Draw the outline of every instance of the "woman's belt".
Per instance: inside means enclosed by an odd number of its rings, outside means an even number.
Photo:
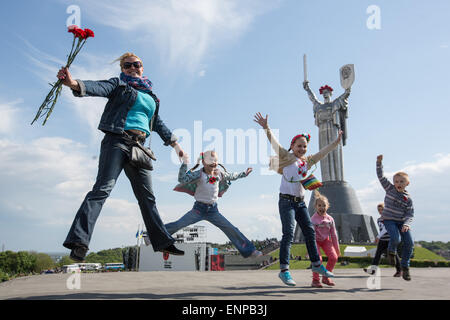
[[[293,196],[294,195],[284,194],[280,193],[279,195],[281,199],[282,198],[295,202],[302,202],[304,201],[304,197],[303,196],[299,197]]]
[[[124,135],[128,138],[138,142],[145,143],[146,136],[146,132],[138,133],[136,131],[126,130],[125,132],[124,130]]]

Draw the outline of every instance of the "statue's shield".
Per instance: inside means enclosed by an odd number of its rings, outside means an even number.
[[[353,64],[349,64],[342,66],[340,69],[340,74],[341,86],[345,89],[349,89],[352,85],[355,79],[355,75],[354,66]]]

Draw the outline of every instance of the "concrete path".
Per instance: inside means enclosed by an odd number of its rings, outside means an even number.
[[[0,299],[139,299],[191,300],[264,300],[268,299],[297,300],[325,299],[338,300],[352,300],[435,299],[450,299],[450,268],[411,268],[412,281],[408,282],[400,278],[393,278],[394,269],[381,269],[381,276],[368,284],[369,276],[360,269],[335,269],[335,287],[311,288],[311,272],[307,270],[292,270],[292,275],[298,286],[292,287],[285,286],[279,279],[277,271],[269,270],[244,271],[204,272],[132,272],[81,274],[79,278],[79,290],[75,281],[69,283],[70,290],[67,285],[68,280],[76,280],[75,275],[63,274],[49,274],[26,277],[0,283]]]

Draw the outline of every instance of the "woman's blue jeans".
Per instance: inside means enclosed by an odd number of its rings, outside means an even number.
[[[279,210],[282,226],[282,237],[280,245],[280,269],[289,269],[290,248],[293,241],[295,228],[295,222],[296,220],[304,235],[308,254],[312,263],[317,263],[320,259],[317,248],[315,236],[315,231],[313,226],[306,206],[304,201],[300,202],[296,202],[283,198],[279,198]]]
[[[256,250],[254,245],[234,226],[218,211],[217,202],[211,205],[195,201],[193,208],[178,220],[174,222],[165,225],[168,232],[172,234],[185,227],[203,220],[210,222],[224,232],[229,239],[241,254],[244,257],[248,257]]]
[[[154,250],[158,251],[176,242],[167,231],[161,219],[156,206],[155,199],[152,188],[151,171],[149,170],[134,167],[129,161],[130,147],[123,139],[121,135],[106,133],[101,143],[101,146],[97,178],[92,190],[88,192],[78,211],[65,241],[63,245],[67,248],[72,249],[75,244],[83,244],[88,248],[95,224],[104,203],[110,194],[123,168],[131,183],[133,191],[137,199],[144,222]]]
[[[397,252],[397,248],[401,240],[402,242],[401,267],[405,268],[409,267],[411,258],[413,251],[414,247],[414,243],[412,237],[411,231],[409,230],[406,232],[400,232],[403,226],[403,222],[399,221],[389,220],[383,220],[384,224],[387,231],[390,237],[388,248],[388,251],[393,253]]]

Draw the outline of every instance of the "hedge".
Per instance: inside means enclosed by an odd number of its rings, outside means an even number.
[[[419,260],[411,259],[410,262],[410,267],[450,267],[450,261],[446,261],[424,260]],[[373,259],[372,257],[339,257],[337,262],[343,262],[345,261],[350,263],[350,262],[362,264],[366,264],[370,265],[372,263]],[[384,258],[380,260],[380,264],[385,265],[389,265],[388,260]],[[323,261],[327,261],[329,259],[325,256],[323,256]]]

